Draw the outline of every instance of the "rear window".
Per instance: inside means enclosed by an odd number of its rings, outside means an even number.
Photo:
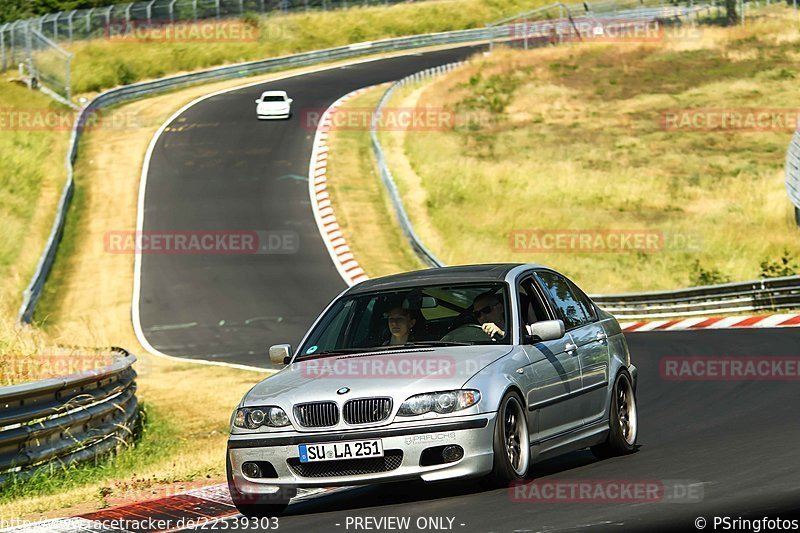
[[[284,97],[282,96],[277,96],[273,95],[271,96],[263,96],[262,98],[262,102],[281,102],[285,101]]]

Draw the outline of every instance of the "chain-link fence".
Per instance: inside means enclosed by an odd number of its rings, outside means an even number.
[[[162,28],[170,25],[191,23],[202,20],[220,20],[269,13],[282,13],[342,9],[350,7],[384,5],[402,2],[407,0],[148,0],[138,2],[49,14],[40,17],[16,21],[0,25],[0,72],[18,68],[25,72],[25,77],[54,95],[70,100],[69,76],[71,54],[60,48],[59,44],[96,38],[116,38],[141,30]]]
[[[316,10],[330,10],[356,6],[385,5],[402,2],[406,0],[150,0],[138,2],[112,5],[104,7],[75,10],[50,14],[35,18],[18,21],[0,26],[0,39],[8,42],[10,33],[22,26],[32,28],[54,42],[71,42],[77,39],[88,39],[105,36],[120,28],[135,28],[137,24],[167,24],[202,20],[241,17],[247,14],[302,12]],[[15,53],[7,42],[2,47],[3,56]],[[3,69],[8,66],[3,62]]]

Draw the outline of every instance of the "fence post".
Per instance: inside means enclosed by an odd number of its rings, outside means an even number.
[[[26,24],[25,29],[25,44],[27,59],[28,69],[31,80],[30,85],[32,89],[38,87],[38,83],[36,79],[36,74],[34,70],[34,66],[32,54],[32,31],[29,24]]]
[[[91,17],[93,13],[95,10],[95,8],[90,8],[87,13],[86,16],[86,24],[85,22],[86,30],[86,37],[88,40],[91,36]]]
[[[523,19],[524,42],[524,49],[528,51],[528,32],[527,21],[527,17],[526,15]]]
[[[8,24],[4,24],[0,29],[0,72],[4,72],[6,69],[6,62],[5,41],[5,37],[4,37],[6,26],[7,28]]]
[[[73,18],[75,14],[76,10],[72,10],[69,15],[68,20],[68,39],[71,44],[73,40]]]
[[[193,19],[195,23],[197,20],[197,0],[192,0],[192,3]]]
[[[168,6],[169,11],[170,23],[174,23],[175,22],[174,13],[174,6],[177,0],[171,0],[171,1]]]
[[[215,0],[216,18],[217,21],[219,21],[220,17],[220,0]]]
[[[71,99],[71,57],[68,57],[66,61],[65,78],[65,90],[66,98],[69,102],[73,101]]]

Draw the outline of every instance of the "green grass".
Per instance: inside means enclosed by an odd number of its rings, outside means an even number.
[[[20,303],[23,289],[27,286],[48,236],[55,213],[55,207],[66,177],[64,161],[69,139],[69,130],[41,130],[18,125],[17,118],[23,113],[39,117],[67,112],[43,94],[3,80],[0,86],[0,114],[2,118],[0,129],[0,225],[2,229],[0,236],[0,315],[7,316],[15,314]]]
[[[73,61],[72,84],[74,93],[92,92],[145,79],[224,64],[240,62],[385,38],[425,33],[482,27],[493,20],[548,3],[542,0],[439,0],[425,2],[373,7],[357,7],[345,10],[256,17],[247,17],[248,22],[255,24],[253,31],[243,39],[211,40],[205,42],[154,37],[137,41],[103,38],[75,43],[67,48],[76,55]]]
[[[425,267],[407,245],[401,231],[390,200],[380,180],[374,160],[368,128],[334,129],[329,133],[330,155],[328,161],[328,190],[338,223],[356,259],[364,266],[366,274],[371,277],[418,269]],[[339,113],[361,113],[376,106],[386,86],[371,89],[347,102],[340,108]]]
[[[432,251],[449,264],[508,261],[541,262],[566,272],[594,293],[667,289],[720,281],[753,279],[762,274],[798,272],[800,229],[794,226],[791,206],[783,186],[783,164],[791,131],[665,131],[661,126],[662,111],[692,108],[796,108],[800,33],[788,13],[785,18],[763,20],[745,29],[704,29],[702,41],[651,45],[592,44],[533,51],[499,51],[489,57],[477,57],[465,68],[427,85],[417,104],[451,109],[472,119],[450,130],[405,135],[403,147],[407,161],[394,157],[392,166],[411,166],[420,178],[427,198],[423,208],[433,226],[420,231],[423,241],[436,243]],[[657,253],[574,253],[532,252],[514,248],[510,240],[514,231],[532,229],[548,232],[614,230],[656,232],[665,238]],[[787,13],[782,7],[770,13]]]

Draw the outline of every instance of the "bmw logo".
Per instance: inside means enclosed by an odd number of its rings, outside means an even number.
[[[343,387],[337,390],[337,394],[342,395],[347,393],[351,390],[347,387]]]

